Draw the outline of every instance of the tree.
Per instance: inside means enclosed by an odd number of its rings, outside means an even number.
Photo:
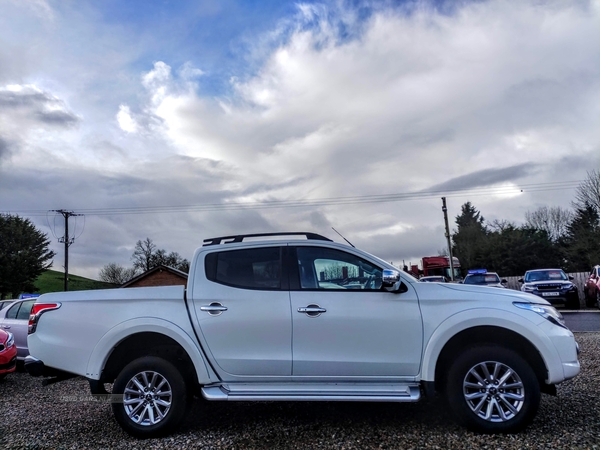
[[[452,237],[453,245],[453,255],[457,257],[460,261],[463,269],[474,268],[481,265],[483,256],[485,252],[486,238],[488,231],[484,224],[484,219],[476,208],[469,202],[461,206],[461,215],[456,217],[457,231],[453,233]]]
[[[573,219],[574,216],[573,211],[559,207],[551,207],[543,206],[532,212],[526,212],[525,216],[526,222],[526,226],[533,229],[542,230],[546,232],[552,242],[557,242],[566,235],[568,226]]]
[[[600,260],[600,215],[597,209],[593,205],[587,204],[583,207],[577,208],[574,218],[568,227],[567,233],[565,237],[561,242],[563,248],[566,261],[566,266],[569,271],[587,271]]]
[[[37,290],[33,283],[41,273],[52,266],[52,259],[55,253],[48,248],[50,242],[45,234],[38,230],[29,219],[24,219],[18,216],[0,214],[0,299],[5,299],[10,295],[15,297],[24,292],[33,292]]]
[[[157,247],[150,238],[146,238],[144,241],[139,240],[136,244],[132,258],[134,262],[134,268],[142,272],[145,272],[160,265],[168,266],[186,273],[189,272],[189,262],[176,252],[171,252],[167,254],[166,250],[162,249],[157,249]]]
[[[593,208],[596,212],[600,214],[600,171],[593,170],[587,173],[588,177],[581,183],[577,189],[575,200],[573,203],[576,208],[581,210],[586,208],[589,206]]]
[[[168,254],[165,250],[159,249],[152,256],[152,267],[160,266],[164,266],[171,267],[186,273],[190,272],[190,264],[188,260],[183,258],[180,254],[176,252],[172,252]]]
[[[522,275],[529,269],[542,267],[559,267],[561,263],[561,256],[557,246],[551,241],[546,231],[525,226],[520,227],[508,222],[492,224],[492,231],[486,236],[486,250],[482,266],[488,270],[497,272],[502,276]]]
[[[118,264],[114,263],[109,263],[101,269],[99,276],[100,280],[105,282],[114,284],[121,285],[135,277],[138,273],[137,269],[133,268],[126,268]]]
[[[153,256],[156,249],[156,246],[149,237],[144,240],[138,240],[135,246],[134,251],[132,257],[134,268],[144,272],[148,271],[154,267],[153,262]]]

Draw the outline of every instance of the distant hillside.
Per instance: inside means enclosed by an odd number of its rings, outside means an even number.
[[[51,270],[47,270],[38,277],[34,284],[40,290],[35,292],[41,294],[53,292],[60,292],[64,291],[64,273]],[[116,285],[94,280],[70,274],[69,277],[69,291],[114,288],[118,286]]]

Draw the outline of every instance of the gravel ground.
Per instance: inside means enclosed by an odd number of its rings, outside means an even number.
[[[176,434],[162,439],[136,440],[123,432],[113,418],[110,405],[89,400],[89,389],[86,380],[78,378],[42,388],[40,381],[23,373],[10,374],[0,385],[0,448],[15,449],[56,449],[113,448],[135,449],[187,447],[202,448],[290,448],[384,449],[389,448],[416,449],[573,449],[600,449],[600,404],[598,390],[600,379],[600,333],[575,333],[582,350],[580,357],[582,370],[579,376],[558,386],[558,396],[543,395],[540,409],[534,423],[524,432],[514,435],[481,435],[470,432],[454,424],[441,401],[430,401],[413,404],[369,403],[306,403],[302,402],[214,403],[196,400],[185,422]]]

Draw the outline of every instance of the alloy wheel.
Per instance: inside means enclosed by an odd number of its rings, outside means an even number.
[[[154,425],[162,421],[167,414],[171,406],[173,399],[173,395],[170,384],[164,376],[157,372],[151,371],[144,371],[138,373],[130,379],[126,386],[123,394],[124,408],[129,418],[135,423],[144,426],[149,426]]]
[[[469,407],[478,417],[489,422],[503,422],[508,421],[515,417],[523,407],[525,399],[525,390],[523,382],[517,373],[511,368],[503,363],[492,361],[485,361],[477,364],[470,369],[464,379],[463,386],[463,396]]]

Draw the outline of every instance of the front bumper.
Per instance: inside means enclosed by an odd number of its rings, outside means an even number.
[[[534,290],[536,291],[523,291],[537,296],[545,300],[553,305],[566,305],[574,302],[578,302],[578,294],[576,290],[572,291],[556,291],[548,292],[540,291]]]
[[[14,372],[16,369],[17,358],[16,353],[16,351],[14,355],[8,362],[0,364],[0,374],[4,374]]]

